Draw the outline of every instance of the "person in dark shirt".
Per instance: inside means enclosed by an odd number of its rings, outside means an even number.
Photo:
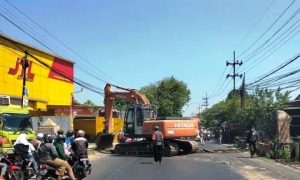
[[[43,162],[49,165],[54,167],[60,172],[60,176],[63,176],[64,174],[64,170],[66,169],[69,176],[71,180],[75,180],[75,177],[72,169],[68,162],[61,159],[59,159],[59,156],[53,143],[54,137],[49,134],[45,134],[44,137],[44,139],[38,150],[38,154],[39,156],[40,162]]]
[[[157,163],[161,163],[162,159],[162,155],[164,143],[163,140],[163,135],[161,131],[159,131],[159,126],[155,126],[154,129],[154,131],[152,135],[153,146],[154,154],[154,161]]]
[[[247,138],[247,143],[249,144],[250,154],[251,156],[249,157],[253,158],[257,150],[256,143],[258,140],[258,134],[254,127],[253,126],[249,132],[248,131]]]
[[[72,144],[72,149],[75,154],[76,155],[80,158],[88,158],[88,143],[87,139],[84,138],[85,132],[82,130],[78,130],[76,134],[76,138],[74,140]]]

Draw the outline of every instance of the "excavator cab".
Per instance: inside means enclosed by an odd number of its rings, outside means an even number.
[[[143,122],[151,119],[155,119],[156,117],[156,109],[154,106],[148,105],[137,104],[133,104],[128,106],[125,117],[124,131],[127,137],[142,137],[143,135]]]

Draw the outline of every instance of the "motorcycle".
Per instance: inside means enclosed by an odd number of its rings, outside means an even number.
[[[6,163],[8,167],[5,175],[6,179],[17,180],[23,180],[24,178],[24,174],[20,166],[16,164],[15,163],[13,159],[14,159],[13,157],[9,157],[7,154],[3,154],[3,156],[1,158],[1,162]]]
[[[58,174],[57,168],[56,170],[55,167],[53,167],[45,163],[40,163],[39,168],[39,177],[38,175],[37,179],[42,180],[55,180],[60,178]],[[61,179],[66,179],[69,177],[65,176],[63,177],[66,177]]]
[[[72,154],[69,159],[68,161],[72,168],[74,173],[75,177],[80,180],[85,178],[88,175],[86,174],[91,174],[92,168],[88,158],[81,158],[74,154]]]

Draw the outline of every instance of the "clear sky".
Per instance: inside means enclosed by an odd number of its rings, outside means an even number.
[[[86,59],[88,63],[71,52],[9,5],[5,0],[0,0],[0,12],[17,18],[14,20],[24,27],[28,25],[32,28],[31,33],[37,32],[43,36],[49,38],[49,42],[44,42],[49,46],[59,55],[68,58],[76,62],[75,69],[75,77],[91,84],[102,90],[105,85],[104,81],[130,88],[140,89],[142,87],[171,76],[186,83],[191,92],[191,100],[188,106],[184,108],[184,115],[190,115],[198,112],[198,105],[204,103],[202,99],[207,92],[209,97],[208,103],[211,105],[225,98],[229,90],[233,88],[231,78],[225,80],[228,73],[232,73],[229,65],[226,69],[226,60],[232,61],[234,49],[238,60],[246,60],[246,57],[277,31],[300,6],[300,2],[296,0],[276,24],[246,53],[242,54],[259,36],[263,34],[288,6],[294,0],[156,0],[47,0],[28,0],[24,1],[18,0],[8,1],[78,54]],[[299,35],[295,34],[288,42],[258,65],[247,71],[252,63],[259,61],[260,54],[246,61],[236,72],[241,73],[246,72],[246,83],[254,80],[300,52]],[[0,17],[0,30],[9,36],[39,47],[48,51],[49,50],[6,21],[3,17]],[[88,99],[99,105],[103,105],[103,97],[87,90],[74,95],[81,103]],[[287,69],[299,67],[299,62],[290,65]],[[97,79],[82,71],[87,71],[99,78]],[[297,15],[290,23],[296,22],[300,15]],[[241,85],[241,80],[237,78],[237,87]],[[76,92],[80,89],[77,85]]]

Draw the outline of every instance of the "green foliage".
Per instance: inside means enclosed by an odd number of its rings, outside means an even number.
[[[257,89],[251,94],[247,95],[245,100],[246,102],[245,109],[240,109],[240,97],[238,91],[232,91],[228,94],[227,99],[216,104],[209,109],[201,113],[201,119],[204,126],[214,127],[218,127],[222,122],[226,122],[230,124],[234,124],[239,126],[245,129],[253,125],[256,125],[256,128],[264,132],[264,134],[271,135],[274,129],[276,124],[274,116],[274,112],[283,108],[285,104],[289,102],[289,92],[282,93],[280,89],[273,91],[266,89]]]
[[[94,106],[96,106],[96,104],[95,104],[90,100],[88,100],[84,102],[83,105]]]
[[[126,110],[127,107],[130,103],[126,101],[122,100],[124,99],[119,98],[115,98],[113,104],[114,102],[114,108],[121,112],[122,110]]]
[[[289,148],[288,149],[283,148],[276,150],[272,150],[269,152],[268,152],[266,156],[269,158],[274,159],[281,159],[287,161],[289,161],[291,158],[291,152]]]
[[[160,81],[141,88],[140,92],[146,95],[152,104],[157,106],[158,108],[158,116],[182,116],[182,109],[187,103],[190,99],[190,90],[188,89],[186,84],[182,81],[176,80],[173,76],[169,78],[166,78]]]

